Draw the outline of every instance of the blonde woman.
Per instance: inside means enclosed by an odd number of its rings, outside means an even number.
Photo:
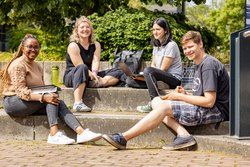
[[[116,68],[111,69],[103,71],[99,71],[100,65],[100,61],[101,47],[99,42],[95,41],[93,29],[92,24],[88,18],[83,15],[76,20],[67,50],[66,59],[66,68],[64,76],[64,82],[65,86],[69,87],[73,87],[74,91],[74,101],[73,110],[80,112],[88,112],[92,109],[85,105],[82,99],[85,91],[86,87],[106,87],[116,85],[120,82],[125,83],[126,77],[124,73],[120,69]]]
[[[92,132],[88,129],[84,129],[77,119],[70,111],[62,100],[59,99],[58,94],[54,93],[44,94],[36,94],[31,91],[30,87],[36,86],[40,86],[44,85],[43,76],[43,71],[39,64],[35,60],[39,53],[40,48],[40,44],[37,38],[31,34],[27,34],[23,39],[20,44],[17,52],[15,56],[7,65],[1,72],[1,88],[3,88],[0,93],[4,98],[4,108],[7,114],[13,117],[23,117],[31,115],[38,114],[47,115],[50,128],[50,133],[48,137],[47,143],[52,144],[72,144],[76,141],[68,137],[58,130],[58,117],[62,120],[72,129],[77,133],[77,143],[82,143],[99,140],[101,138],[101,134]]]

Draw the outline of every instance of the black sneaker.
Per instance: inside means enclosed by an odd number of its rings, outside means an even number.
[[[117,148],[118,149],[122,150],[126,149],[127,140],[126,142],[126,140],[121,133],[116,133],[110,136],[105,134],[102,136],[104,140],[105,140],[113,146]]]
[[[165,146],[162,147],[163,149],[168,150],[176,150],[189,147],[195,145],[196,143],[196,142],[193,136],[192,135],[188,136],[178,136],[180,135],[176,136],[172,144]]]

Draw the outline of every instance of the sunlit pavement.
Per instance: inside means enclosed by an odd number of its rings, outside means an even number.
[[[0,139],[0,166],[8,167],[35,166],[71,166],[75,167],[79,166],[102,166],[100,167],[108,166],[145,167],[162,166],[185,167],[183,166],[192,167],[197,167],[206,166],[213,167],[217,166],[224,167],[245,167],[250,166],[250,157],[244,157],[237,155],[211,152],[191,151],[168,151],[160,149],[129,148],[128,150],[117,150],[110,146],[96,143],[89,145],[76,144],[70,145],[51,145],[46,143],[46,141],[31,141],[11,140],[5,141]]]

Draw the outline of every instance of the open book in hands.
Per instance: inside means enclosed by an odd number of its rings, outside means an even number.
[[[46,85],[42,86],[38,86],[30,87],[30,88],[32,91],[32,93],[41,94],[51,93],[55,93],[62,90],[61,89],[61,88],[57,86],[53,85]]]

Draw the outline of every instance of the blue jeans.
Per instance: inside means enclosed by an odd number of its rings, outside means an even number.
[[[46,103],[42,103],[35,101],[27,101],[23,100],[16,96],[6,96],[8,97],[4,97],[4,108],[7,114],[13,117],[23,117],[31,115],[47,115],[50,127],[58,124],[58,117],[66,123],[69,127],[75,131],[75,129],[81,125],[76,118],[72,113],[67,107],[64,102],[64,101],[61,100],[58,106],[51,104]]]

